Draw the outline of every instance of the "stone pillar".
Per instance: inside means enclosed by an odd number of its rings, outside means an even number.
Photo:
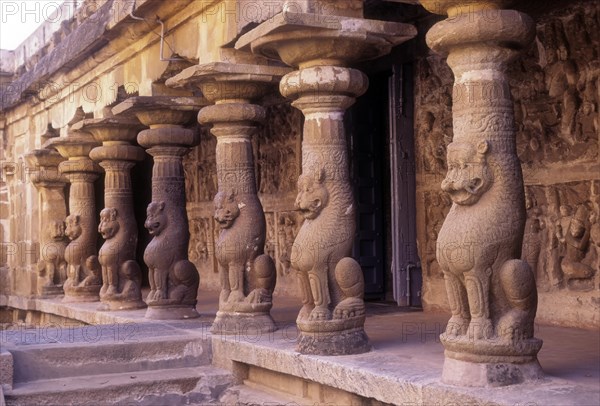
[[[147,209],[147,219],[144,225],[153,238],[145,250],[144,260],[149,270],[150,291],[146,299],[148,307],[145,317],[151,319],[183,319],[200,317],[195,308],[196,304],[199,284],[199,275],[195,265],[188,260],[189,228],[186,207],[185,182],[182,159],[199,140],[195,131],[182,127],[190,122],[196,112],[205,104],[201,98],[185,97],[153,96],[155,97],[132,97],[115,107],[112,112],[118,115],[134,114],[142,123],[150,128],[139,133],[137,140],[154,159],[152,179],[152,200]]]
[[[534,321],[537,305],[537,293],[534,275],[527,263],[520,260],[526,214],[522,173],[516,150],[516,132],[508,79],[505,73],[506,66],[534,39],[534,24],[528,16],[517,11],[500,9],[511,1],[469,1],[457,6],[455,1],[420,1],[429,11],[448,14],[449,18],[434,25],[427,35],[427,43],[434,51],[448,54],[448,63],[454,72],[453,109],[454,138],[448,149],[448,171],[441,188],[449,194],[453,204],[438,235],[436,256],[444,275],[452,316],[441,339],[446,351],[442,379],[445,383],[469,386],[503,386],[539,378],[542,372],[536,357],[543,341],[534,338]]]
[[[89,134],[73,132],[67,137],[53,138],[47,143],[48,147],[56,149],[61,155],[68,159],[59,164],[59,171],[70,181],[69,200],[69,214],[66,218],[65,234],[71,240],[65,250],[65,258],[67,265],[67,279],[63,285],[64,293],[64,302],[86,302],[99,300],[99,291],[101,287],[100,267],[97,256],[97,225],[94,186],[94,182],[102,171],[88,156],[90,151],[99,144]]]
[[[99,310],[124,310],[145,307],[141,297],[141,270],[135,258],[136,252],[138,231],[133,208],[133,198],[130,171],[136,162],[144,159],[144,150],[132,144],[142,126],[137,121],[107,117],[109,118],[89,119],[78,122],[72,127],[76,130],[80,129],[91,133],[97,141],[104,145],[94,148],[89,156],[105,170],[105,185],[104,208],[101,212],[98,231],[105,240],[99,252],[98,258],[102,269],[102,287],[100,294],[101,305]]]
[[[292,104],[304,113],[305,121],[302,149],[302,174],[299,179],[296,206],[305,219],[292,247],[291,266],[298,274],[303,294],[303,306],[296,321],[300,330],[298,350],[305,354],[339,355],[367,352],[370,348],[364,328],[365,314],[363,272],[357,261],[350,257],[355,236],[356,221],[355,200],[349,177],[348,149],[343,121],[345,110],[368,88],[368,79],[361,71],[347,67],[350,63],[379,56],[388,53],[392,47],[416,35],[414,26],[362,19],[362,2],[353,2],[345,16],[335,15],[335,9],[323,9],[321,1],[306,1],[303,8],[314,13],[296,11],[290,6],[284,6],[284,11],[240,38],[235,48],[251,48],[253,52],[268,57],[279,57],[285,63],[300,69],[284,76],[280,84],[280,90],[283,95],[294,100]],[[322,9],[328,16],[314,14]]]
[[[217,104],[201,109],[198,118],[201,124],[212,124],[211,132],[217,137],[216,158],[218,182],[218,192],[215,198],[215,218],[221,229],[216,246],[216,254],[221,282],[218,313],[211,329],[214,334],[237,334],[248,331],[270,332],[276,329],[270,314],[276,277],[275,265],[271,257],[264,253],[266,234],[266,223],[263,209],[257,194],[251,137],[255,132],[258,124],[265,119],[265,109],[251,102],[268,94],[283,75],[288,72],[287,68],[246,64],[217,62],[191,67],[166,82],[169,86],[198,85],[209,102]]]
[[[65,232],[66,205],[65,194],[65,187],[68,180],[58,172],[58,165],[65,160],[58,152],[50,149],[37,149],[24,156],[25,160],[28,165],[32,182],[39,191],[39,213],[40,259],[37,265],[37,295],[44,297],[58,295],[63,293],[63,285],[67,278],[67,266],[64,256],[67,243]]]

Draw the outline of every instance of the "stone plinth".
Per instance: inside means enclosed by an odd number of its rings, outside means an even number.
[[[288,70],[287,68],[259,65],[224,63],[210,63],[189,68],[167,81],[167,85],[178,86],[194,84],[200,87],[205,97],[216,105],[203,108],[198,117],[200,124],[212,124],[211,132],[217,137],[216,158],[218,182],[218,192],[215,198],[215,218],[221,229],[216,246],[216,254],[221,282],[218,312],[211,331],[218,334],[237,334],[248,331],[270,332],[276,329],[270,314],[276,277],[276,269],[272,258],[264,252],[266,233],[266,224],[263,209],[257,194],[251,137],[265,117],[265,109],[251,102],[267,94]]]
[[[389,52],[392,47],[416,35],[414,27],[404,24],[365,20],[358,18],[300,12],[284,6],[284,11],[241,37],[236,46],[267,57],[282,59],[286,64],[301,68],[283,77],[279,88],[283,95],[294,100],[292,104],[305,114],[304,135],[302,145],[302,174],[299,179],[296,206],[305,219],[292,247],[291,266],[298,274],[303,294],[303,306],[296,321],[300,330],[298,351],[308,354],[337,355],[361,353],[371,349],[363,327],[365,319],[363,272],[357,261],[350,257],[355,235],[356,222],[355,201],[349,177],[346,136],[343,121],[345,110],[368,88],[368,79],[362,72],[346,67],[350,63],[380,56]],[[318,10],[318,2],[308,1],[308,10]],[[361,13],[354,10],[352,16],[359,17]]]
[[[101,280],[100,267],[97,256],[97,225],[94,186],[94,182],[102,171],[88,156],[91,150],[99,145],[90,134],[82,132],[73,132],[67,137],[53,138],[46,143],[47,147],[56,149],[67,160],[60,163],[58,167],[60,172],[70,181],[69,200],[69,214],[66,218],[65,235],[71,240],[65,249],[64,255],[67,265],[67,279],[63,285],[64,295],[63,302],[86,302],[99,300],[99,291],[101,287]]]
[[[133,97],[116,106],[112,111],[118,115],[134,114],[142,123],[150,128],[139,133],[137,140],[154,159],[152,179],[152,200],[147,209],[147,218],[144,225],[153,238],[145,250],[144,260],[149,269],[150,292],[145,300],[148,306],[145,317],[151,319],[183,319],[200,317],[195,308],[199,284],[199,274],[194,264],[188,260],[189,227],[186,209],[185,180],[182,159],[199,140],[197,134],[192,130],[182,127],[190,122],[195,114],[206,102],[202,98],[184,97],[153,96],[155,97]]]
[[[102,146],[94,148],[90,153],[90,157],[105,169],[105,208],[101,211],[98,231],[105,240],[99,252],[98,258],[102,269],[102,289],[100,290],[101,310],[124,310],[145,307],[141,297],[141,270],[135,258],[137,243],[138,231],[133,208],[133,197],[130,171],[135,163],[144,159],[144,150],[132,144],[142,126],[137,121],[109,117],[101,119],[87,119],[74,124],[73,129],[83,129],[91,133],[97,141],[102,142]]]
[[[527,262],[520,259],[526,216],[523,182],[520,163],[516,151],[514,115],[506,67],[534,38],[534,24],[527,15],[511,10],[501,10],[509,1],[472,1],[460,6],[448,1],[420,1],[429,11],[448,14],[449,18],[433,26],[427,35],[428,45],[435,51],[448,54],[448,63],[454,72],[453,111],[454,138],[448,149],[448,171],[441,188],[450,195],[453,204],[438,235],[436,257],[444,275],[452,316],[441,339],[445,349],[445,360],[442,379],[445,383],[467,386],[504,386],[539,378],[542,372],[536,357],[542,342],[534,337],[534,322],[537,306],[537,294],[535,277]]]
[[[68,243],[65,233],[66,204],[65,197],[65,187],[68,182],[67,178],[60,174],[57,166],[66,159],[53,149],[37,149],[24,156],[29,169],[32,182],[39,191],[39,205],[40,209],[39,224],[40,248],[40,259],[37,266],[37,295],[42,297],[58,295],[63,293],[63,285],[67,278],[67,264],[64,256],[66,247]]]

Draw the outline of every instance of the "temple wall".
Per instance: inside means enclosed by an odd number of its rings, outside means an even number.
[[[104,107],[112,105],[128,95],[146,96],[156,94],[156,83],[171,75],[172,62],[160,60],[160,25],[153,20],[149,23],[134,21],[129,15],[133,2],[88,0],[78,11],[73,19],[54,35],[52,45],[41,48],[25,65],[15,66],[14,77],[3,77],[0,92],[0,132],[2,143],[0,150],[1,169],[0,184],[0,235],[1,239],[0,260],[2,290],[9,290],[13,294],[28,296],[36,293],[36,265],[39,258],[39,193],[30,179],[36,168],[27,168],[22,156],[41,146],[47,136],[66,136],[69,125],[86,117],[102,117]],[[142,0],[136,2],[138,15],[150,10],[163,18],[167,31],[164,58],[176,55],[187,60],[187,67],[196,63],[213,61],[221,59],[221,45],[230,42],[237,34],[239,20],[227,10],[235,10],[235,1],[227,0],[152,2]]]
[[[530,263],[536,275],[539,295],[538,321],[571,326],[591,327],[600,325],[600,222],[600,165],[599,144],[600,68],[598,51],[600,47],[600,7],[596,2],[579,1],[535,17],[537,22],[537,38],[526,54],[511,65],[509,74],[515,107],[518,152],[524,173],[528,213],[522,257]],[[452,73],[443,58],[432,54],[418,60],[415,71],[416,91],[416,129],[418,240],[424,277],[423,302],[426,310],[448,309],[443,275],[435,259],[436,237],[452,201],[439,189],[446,172],[446,147],[452,140]],[[571,223],[572,219],[580,220],[584,228],[580,236],[575,230],[577,222]]]

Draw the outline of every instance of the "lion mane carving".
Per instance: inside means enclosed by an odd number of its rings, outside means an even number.
[[[445,337],[466,337],[477,340],[484,340],[499,337],[508,341],[533,338],[533,325],[537,304],[537,292],[533,273],[527,263],[519,259],[525,222],[523,186],[520,180],[520,168],[518,160],[506,152],[493,150],[495,145],[483,139],[479,142],[453,142],[448,147],[448,173],[442,184],[442,189],[447,192],[454,203],[439,233],[437,244],[437,259],[443,271],[452,314],[445,333]]]
[[[302,175],[298,178],[298,192],[295,204],[305,219],[292,247],[291,267],[296,270],[299,276],[303,293],[303,307],[298,317],[298,321],[312,321],[350,318],[364,315],[364,305],[363,298],[364,284],[363,275],[359,264],[349,256],[352,247],[355,229],[353,198],[349,186],[341,182],[326,181],[325,169],[319,169]]]
[[[267,254],[263,254],[265,242],[265,233],[266,225],[260,202],[255,195],[246,194],[243,199],[238,197],[234,191],[219,191],[214,198],[215,213],[214,217],[221,230],[216,246],[216,257],[218,262],[222,288],[220,296],[220,310],[231,311],[250,311],[256,308],[258,304],[271,305],[276,273],[274,262]]]

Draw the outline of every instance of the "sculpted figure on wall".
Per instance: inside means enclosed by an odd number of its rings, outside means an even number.
[[[575,215],[571,218],[569,226],[564,238],[566,247],[565,251],[565,255],[561,262],[561,266],[564,276],[565,282],[568,284],[574,280],[587,279],[594,275],[594,270],[589,266],[582,262],[585,258],[589,248],[591,227],[588,221],[588,211],[584,205],[579,206]]]
[[[210,229],[210,219],[204,218],[199,218],[191,220],[193,233],[192,231],[188,256],[194,261],[207,261],[209,258],[209,239],[212,237],[212,233]]]
[[[278,230],[279,252],[279,261],[278,274],[282,276],[289,274],[291,263],[291,258],[292,248],[299,229],[301,224],[296,218],[295,213],[290,212],[281,214],[279,218]]]

